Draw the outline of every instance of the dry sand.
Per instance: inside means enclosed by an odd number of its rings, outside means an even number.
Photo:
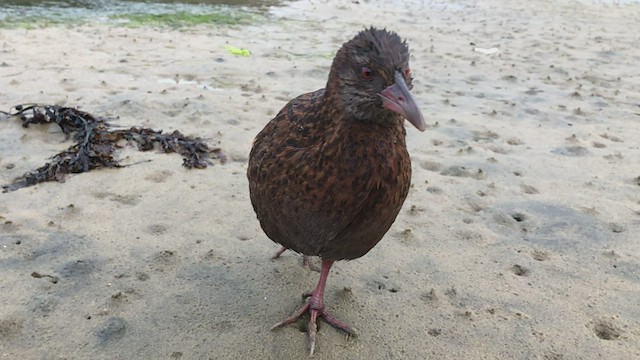
[[[260,229],[249,201],[245,170],[252,138],[290,98],[324,86],[333,52],[366,25],[386,26],[406,37],[411,47],[415,94],[431,127],[423,134],[408,126],[408,145],[413,161],[413,186],[401,214],[385,239],[364,258],[335,265],[326,290],[329,309],[359,330],[360,338],[348,339],[327,325],[321,327],[316,359],[640,359],[640,109],[639,44],[640,5],[634,3],[461,1],[390,4],[376,0],[322,2],[306,0],[275,11],[269,22],[258,25],[175,30],[146,28],[132,29],[102,25],[0,31],[0,110],[26,101],[77,106],[96,115],[118,116],[120,126],[138,125],[202,136],[224,149],[230,162],[203,170],[183,169],[179,156],[123,150],[118,156],[129,167],[70,176],[65,183],[47,183],[0,195],[0,359],[305,359],[306,336],[293,325],[272,333],[268,328],[301,305],[300,293],[315,286],[319,274],[301,266],[301,256],[290,253],[273,262],[269,258],[277,248]],[[56,127],[22,128],[16,119],[0,120],[0,180],[4,185],[70,145]],[[251,49],[252,57],[234,57],[223,50],[225,43]],[[498,47],[499,53],[486,55],[473,49]],[[59,278],[33,278],[32,272]]]

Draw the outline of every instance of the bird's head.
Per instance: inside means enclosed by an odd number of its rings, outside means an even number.
[[[424,131],[426,127],[425,121],[410,92],[412,88],[412,77],[409,65],[409,50],[407,45],[396,33],[385,30],[379,30],[372,27],[357,34],[354,38],[343,45],[337,53],[332,65],[326,89],[330,96],[341,104],[342,109],[351,117],[359,120],[378,123],[396,121],[400,117],[405,118],[419,130]]]

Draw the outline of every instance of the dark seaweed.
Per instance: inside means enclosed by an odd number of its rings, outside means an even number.
[[[169,134],[147,128],[133,127],[126,129],[114,129],[114,125],[107,122],[107,118],[94,116],[86,112],[74,108],[49,105],[26,104],[13,107],[10,112],[0,112],[7,115],[19,117],[22,121],[22,126],[26,128],[33,124],[56,123],[61,129],[67,140],[73,136],[74,145],[52,157],[50,162],[35,170],[18,177],[10,184],[2,186],[3,192],[10,192],[42,182],[53,181],[63,182],[67,174],[85,172],[99,168],[116,168],[123,167],[113,155],[121,146],[117,144],[123,142],[136,144],[139,151],[158,149],[166,153],[179,153],[183,158],[183,167],[203,169],[212,164],[211,159],[219,159],[223,164],[226,159],[220,148],[210,148],[202,139],[185,136],[177,130]]]

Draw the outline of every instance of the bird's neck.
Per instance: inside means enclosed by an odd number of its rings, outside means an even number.
[[[329,99],[325,99],[320,111],[323,115],[319,117],[325,120],[322,143],[324,152],[330,157],[340,154],[352,154],[356,148],[366,148],[369,146],[378,147],[397,146],[406,147],[406,131],[404,127],[404,120],[399,116],[382,121],[371,121],[354,118],[344,111],[338,111],[335,107],[325,104],[336,104]]]
[[[365,133],[371,132],[383,137],[391,136],[393,134],[399,134],[403,136],[407,133],[404,128],[404,120],[400,115],[385,109],[371,109],[376,116],[357,116],[347,109],[346,105],[339,95],[329,91],[325,91],[320,108],[320,118],[327,119],[326,125],[330,128],[340,132],[346,133],[350,131],[355,131]]]

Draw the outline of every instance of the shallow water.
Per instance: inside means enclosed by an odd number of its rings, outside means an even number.
[[[89,8],[97,9],[102,8],[108,8],[115,5],[122,6],[131,5],[137,3],[141,3],[150,6],[161,3],[166,4],[183,4],[224,5],[261,7],[264,6],[275,5],[281,2],[276,0],[158,0],[154,1],[136,0],[45,0],[4,0],[1,4],[10,6],[37,7],[66,7]]]
[[[133,0],[8,0],[2,0],[0,7],[0,21],[15,21],[19,18],[44,18],[55,21],[77,21],[88,18],[102,22],[112,16],[124,14],[168,14],[178,12],[184,12],[198,14],[226,9],[232,11],[236,10],[265,11],[271,7],[281,5],[283,0],[159,0],[153,1]]]

